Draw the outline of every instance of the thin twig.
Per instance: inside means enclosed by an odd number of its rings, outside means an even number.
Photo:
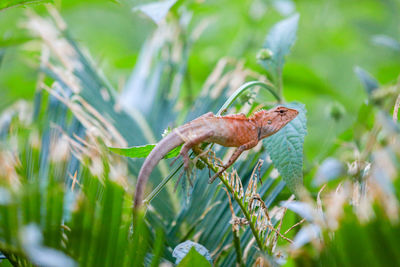
[[[226,193],[228,197],[229,205],[231,211],[232,217],[233,220],[235,216],[236,217],[233,207],[229,193],[227,189],[225,188],[223,188]]]
[[[228,190],[225,188],[223,188],[228,196],[229,204],[232,215],[232,230],[234,245],[236,253],[236,258],[237,262],[240,266],[244,266],[244,264],[242,258],[242,254],[240,244],[239,229],[236,224],[235,221],[236,217],[231,200]]]
[[[289,243],[293,243],[294,242],[290,239],[284,236],[285,233],[286,235],[286,232],[283,234],[282,235],[278,229],[276,229],[270,225],[268,225],[268,228],[275,232],[278,235],[282,238],[289,242]],[[279,225],[279,229],[280,227],[282,225]]]
[[[271,251],[273,252],[274,251],[277,244],[278,239],[278,235],[281,236],[280,231],[282,225],[283,219],[286,213],[287,209],[288,208],[284,208],[282,217],[279,223],[277,228],[276,229],[276,235],[274,239],[273,244]],[[290,241],[291,243],[293,242],[291,241]],[[284,239],[286,239],[285,237]]]
[[[233,237],[234,245],[236,252],[237,258],[236,256],[237,263],[241,266],[245,266],[245,265],[242,259],[242,256],[240,244],[239,231],[236,230],[232,228]]]
[[[284,234],[285,236],[287,234],[293,229],[304,222],[305,222],[305,219],[302,219],[302,220],[290,227]]]
[[[253,195],[250,201],[249,207],[250,205],[251,207],[251,202],[252,204],[253,200],[258,200],[260,202],[265,214],[269,223],[271,224],[271,220],[268,212],[268,207],[267,209],[266,205],[264,201],[263,202],[259,194],[255,194],[257,195]]]
[[[218,176],[221,181],[230,192],[242,211],[246,218],[249,222],[250,228],[253,235],[259,248],[261,251],[265,251],[265,249],[255,226],[252,222],[251,220],[251,216],[248,212],[244,204],[241,200],[238,195],[235,194],[233,189],[229,184],[224,178],[223,173],[222,173],[218,175]],[[201,156],[200,155],[200,159],[211,169],[216,173],[218,172],[214,166],[208,161],[207,157]],[[192,149],[195,154],[199,155],[202,153],[201,149],[197,147],[193,147]]]
[[[254,200],[258,200],[260,202],[265,215],[267,217],[268,223],[267,227],[271,230],[275,232],[277,234],[282,238],[286,240],[291,243],[293,243],[293,241],[283,235],[276,229],[272,226],[272,222],[269,215],[268,210],[265,203],[258,194],[256,194],[251,198],[250,202],[251,204]],[[250,203],[249,206],[251,205]],[[283,220],[283,217],[282,218]],[[282,220],[281,221],[282,223]]]

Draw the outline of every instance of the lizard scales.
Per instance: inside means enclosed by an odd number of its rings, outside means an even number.
[[[184,167],[187,169],[189,165],[189,160],[188,151],[194,146],[204,142],[211,143],[216,143],[226,147],[238,147],[229,160],[218,173],[215,174],[211,181],[233,164],[243,151],[250,149],[257,145],[260,140],[272,135],[281,129],[298,115],[298,111],[294,109],[279,106],[269,110],[262,110],[257,112],[248,118],[243,114],[238,114],[223,116],[216,116],[210,112],[199,117],[175,129],[160,141],[147,157],[140,170],[138,177],[134,199],[134,208],[138,209],[142,204],[144,190],[150,175],[152,171],[159,162],[169,151],[182,144],[183,144],[180,154],[183,158],[184,162]]]

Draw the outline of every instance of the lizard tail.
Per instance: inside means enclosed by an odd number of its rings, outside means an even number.
[[[134,199],[134,209],[139,209],[142,204],[144,191],[148,180],[150,175],[152,171],[162,158],[171,150],[176,147],[180,145],[184,142],[180,136],[174,131],[168,135],[159,142],[154,148],[148,156],[144,162],[140,170],[138,177]]]

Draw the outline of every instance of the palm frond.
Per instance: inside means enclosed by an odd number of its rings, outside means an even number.
[[[126,161],[120,157],[106,152],[105,146],[123,147],[153,143],[159,139],[157,135],[177,121],[181,123],[210,111],[216,112],[236,89],[250,79],[264,80],[262,76],[244,68],[243,63],[230,59],[222,59],[205,83],[199,95],[190,107],[182,106],[182,95],[190,94],[190,84],[185,83],[189,51],[194,38],[184,38],[187,25],[172,21],[156,31],[144,46],[134,71],[123,92],[120,96],[96,67],[90,58],[73,39],[55,11],[50,9],[54,22],[30,13],[26,26],[33,34],[40,37],[44,44],[41,69],[47,78],[39,80],[32,113],[37,134],[29,136],[32,144],[19,148],[21,165],[18,171],[21,186],[28,192],[23,197],[24,224],[19,222],[16,215],[19,211],[16,207],[5,215],[12,224],[4,225],[2,234],[7,250],[16,255],[22,252],[22,259],[35,260],[18,247],[18,229],[11,229],[13,223],[24,225],[33,221],[39,228],[44,237],[43,246],[61,251],[78,263],[86,266],[129,265],[132,261],[156,264],[160,258],[173,260],[163,245],[172,248],[187,239],[195,239],[216,255],[229,253],[220,263],[224,265],[231,265],[235,262],[230,223],[231,215],[225,193],[217,183],[208,186],[208,171],[196,171],[196,178],[187,198],[186,192],[174,193],[172,184],[152,201],[144,223],[138,225],[130,239],[130,194],[134,178],[143,162],[139,159]],[[268,177],[273,165],[269,163],[260,168],[259,176],[264,181],[257,192],[268,209],[284,186],[284,182]],[[267,158],[267,153],[261,146],[245,155],[234,165],[244,187],[257,183],[251,178],[252,171],[260,158]],[[256,250],[252,244],[253,234],[246,228],[240,238],[241,248],[249,248],[247,255],[248,263],[253,262]],[[164,163],[152,174],[151,183],[156,186],[168,173],[170,168]],[[228,111],[250,113],[258,103],[250,103],[248,98]],[[152,239],[160,240],[165,232],[165,245],[159,240],[154,248],[154,258],[150,255]],[[217,156],[224,159],[230,152],[217,147]],[[233,207],[236,214],[240,211],[238,204],[234,202]],[[142,96],[146,101],[147,105],[142,105]],[[14,203],[20,203],[20,198],[16,197]],[[155,229],[162,229],[155,236]],[[138,237],[140,231],[147,234]],[[183,107],[178,115],[176,110]],[[46,192],[44,197],[39,192]]]

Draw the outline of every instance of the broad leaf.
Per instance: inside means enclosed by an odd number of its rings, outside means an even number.
[[[299,111],[299,115],[292,121],[277,133],[265,139],[265,143],[267,147],[267,150],[272,160],[272,161],[290,190],[294,193],[298,193],[298,191],[302,185],[303,176],[302,172],[303,160],[303,149],[304,139],[307,132],[306,125],[306,111],[303,104],[295,103],[286,104],[287,107],[295,109]]]
[[[196,250],[194,246],[193,246],[183,259],[180,262],[177,266],[180,267],[184,267],[197,266],[201,267],[206,266],[211,266],[210,262]]]
[[[166,1],[161,1],[147,4],[139,6],[134,8],[133,11],[140,11],[146,15],[151,19],[157,24],[159,24],[163,21],[171,7],[175,4],[177,0],[168,0]]]
[[[263,48],[271,51],[272,55],[270,58],[266,59],[259,60],[259,63],[269,72],[273,79],[275,83],[279,80],[282,73],[284,62],[284,57],[288,54],[296,39],[296,35],[298,26],[299,15],[295,14],[289,18],[282,21],[274,25],[267,36],[266,40],[264,44]]]
[[[356,66],[354,69],[354,71],[358,77],[362,84],[369,96],[374,90],[375,90],[379,88],[379,85],[376,79],[369,73],[360,67]]]
[[[177,115],[173,108],[177,103],[176,99],[183,84],[179,77],[185,77],[185,68],[188,56],[176,60],[162,52],[171,46],[170,40],[180,40],[179,35],[166,35],[165,39],[158,39],[167,28],[160,27],[160,31],[156,31],[152,40],[157,45],[150,47],[148,42],[144,44],[144,54],[149,53],[150,57],[143,57],[143,64],[152,62],[140,84],[145,88],[156,88],[155,95],[152,99],[149,113],[142,112],[144,117],[138,112],[116,112],[115,107],[116,92],[108,84],[93,65],[88,62],[72,39],[67,39],[78,56],[75,60],[80,61],[83,67],[76,70],[74,77],[83,85],[79,94],[84,99],[104,116],[109,119],[129,144],[146,144],[151,131],[155,137],[176,119]],[[130,219],[125,212],[130,212],[130,197],[121,196],[121,193],[109,192],[98,191],[97,186],[89,187],[93,179],[78,171],[79,182],[85,191],[90,187],[90,203],[83,203],[78,215],[72,212],[71,216],[74,224],[69,227],[83,231],[72,231],[68,240],[75,240],[70,245],[79,262],[93,262],[93,266],[103,265],[112,266],[122,266],[127,262],[133,262],[132,257],[139,263],[144,259],[149,263],[155,252],[150,254],[146,246],[136,246],[126,234],[131,224],[125,222]],[[174,205],[179,203],[176,192],[168,194],[169,187],[152,200],[153,210],[149,210],[145,217],[152,230],[159,226],[165,229],[166,244],[173,246],[179,243],[183,237],[181,229],[187,229],[190,234],[189,238],[196,234],[200,243],[217,254],[229,253],[222,261],[221,266],[231,266],[235,264],[235,252],[232,248],[227,253],[225,249],[232,241],[232,227],[229,222],[232,217],[225,192],[215,184],[207,185],[208,171],[198,171],[191,194],[189,206],[184,203],[177,216]],[[188,113],[182,112],[178,121],[189,121],[211,110],[217,110],[224,102],[227,96],[240,84],[245,83],[250,77],[245,70],[230,71],[236,64],[227,63],[220,74],[207,83],[202,93]],[[260,188],[259,194],[266,199],[265,204],[269,207],[284,186],[284,181],[268,179]],[[245,184],[249,183],[249,172],[261,156],[260,152],[252,151],[250,156],[253,160],[239,161],[235,165]],[[251,231],[248,227],[240,238],[244,249],[252,241]],[[44,66],[44,72],[65,87],[69,86],[61,77]],[[153,185],[161,179],[169,174],[156,169],[151,181]],[[136,175],[142,161],[129,161],[129,171]],[[185,49],[177,50],[184,55],[188,55],[190,46],[179,42],[176,47]],[[253,262],[256,250],[253,245],[248,252],[249,265]],[[104,210],[94,211],[93,207],[98,197],[101,197],[100,205],[104,206]],[[118,220],[123,220],[125,226],[105,231],[109,226],[118,224]],[[78,136],[84,139],[85,131],[73,128],[70,133],[83,133]],[[74,174],[77,167],[73,164],[66,174]],[[171,255],[166,248],[162,255],[171,261]],[[99,93],[105,87],[109,93],[108,98]],[[32,213],[39,222],[41,211]],[[268,168],[264,167],[259,174],[262,178]],[[220,150],[217,156],[223,158],[225,150]],[[108,223],[96,224],[98,213],[101,221]],[[211,90],[217,86],[221,86],[221,90]],[[124,207],[119,205],[120,200],[124,200]],[[229,83],[232,79],[238,80],[235,84]],[[170,100],[170,91],[176,92]],[[126,147],[122,142],[115,146]],[[147,241],[140,240],[140,244],[147,244]],[[56,58],[53,64],[60,66]],[[97,236],[101,237],[102,241],[98,243]],[[93,251],[99,251],[100,257]],[[138,70],[144,65],[137,65]],[[129,249],[130,253],[120,247]],[[112,257],[104,256],[106,253]],[[44,112],[44,114],[56,112]]]
[[[154,144],[147,144],[149,145],[140,146],[136,146],[128,148],[119,148],[109,147],[109,150],[117,154],[128,157],[133,158],[146,158],[150,153],[156,145]],[[164,158],[170,158],[178,156],[181,148],[181,146],[178,146],[170,151],[168,154],[166,154]]]
[[[53,2],[52,0],[3,0],[1,1],[0,2],[0,11],[4,9],[10,8],[12,7],[28,5],[35,4],[39,4]]]

